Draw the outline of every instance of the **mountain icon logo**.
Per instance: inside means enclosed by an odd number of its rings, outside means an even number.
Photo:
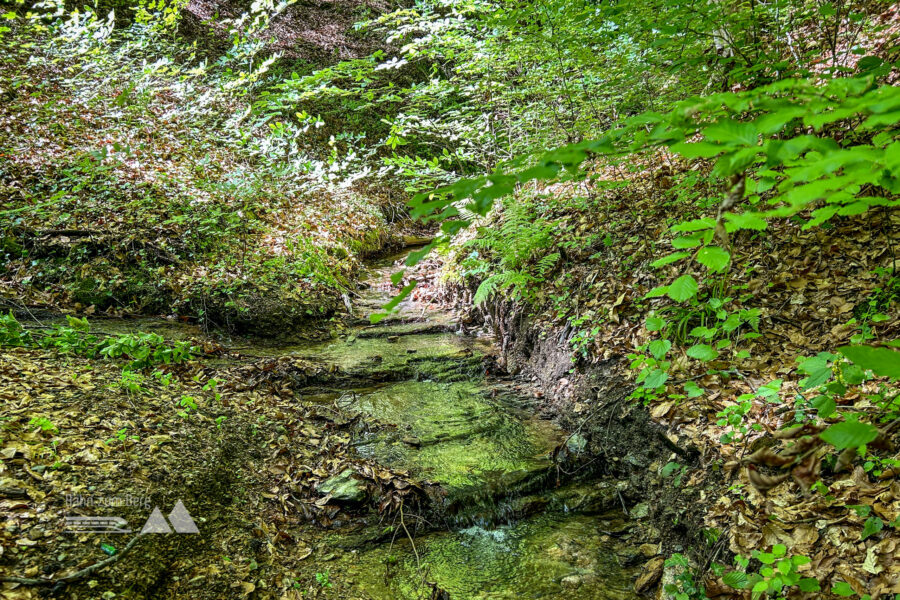
[[[141,535],[146,534],[155,533],[166,534],[174,532],[181,534],[198,534],[199,530],[196,524],[181,500],[178,500],[174,507],[168,516],[168,522],[162,514],[159,508],[155,506],[151,514],[148,518],[141,530]]]

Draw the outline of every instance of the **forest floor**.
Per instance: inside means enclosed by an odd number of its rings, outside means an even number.
[[[0,541],[3,576],[58,581],[110,557],[122,560],[70,582],[37,587],[7,580],[0,598],[125,598],[132,597],[415,598],[441,592],[441,585],[457,590],[494,589],[499,596],[537,587],[552,595],[573,586],[604,598],[630,598],[636,564],[662,551],[651,526],[622,519],[616,482],[578,481],[535,488],[552,470],[548,450],[565,448],[564,432],[530,411],[493,404],[498,392],[533,402],[532,388],[498,379],[476,394],[485,371],[496,370],[487,341],[454,335],[447,314],[414,299],[403,305],[403,313],[375,325],[348,315],[339,336],[285,345],[266,338],[239,338],[217,342],[198,327],[159,319],[95,319],[88,333],[80,321],[29,321],[19,333],[48,343],[3,349],[0,385],[7,408],[0,430],[0,503],[7,517]],[[194,358],[143,368],[104,355],[90,356],[92,344],[139,330],[165,337],[167,349],[190,342]],[[142,535],[132,550],[131,541],[154,507],[166,514],[179,501],[187,507],[202,535]],[[130,535],[74,530],[64,517],[114,516],[131,528]],[[404,414],[372,412],[364,398],[394,389],[411,404]],[[386,280],[393,267],[382,270],[383,281],[353,301],[357,311],[378,310],[394,289]],[[412,466],[425,459],[427,480],[395,466],[398,445]],[[506,471],[512,479],[472,499],[471,482],[490,483]],[[386,443],[386,453],[371,457],[360,445]],[[577,463],[560,459],[556,466],[571,468]],[[419,297],[431,296],[426,282]]]
[[[379,539],[385,535],[382,512],[405,502],[408,520],[417,512],[425,491],[408,475],[360,457],[350,444],[360,429],[359,417],[317,398],[314,390],[377,378],[378,369],[354,373],[319,357],[306,358],[270,339],[242,338],[221,344],[198,327],[159,319],[94,319],[90,333],[68,330],[67,338],[100,339],[144,331],[164,336],[168,343],[192,343],[194,357],[186,362],[156,365],[153,369],[123,368],[124,361],[86,354],[83,348],[6,347],[0,357],[0,388],[5,408],[0,426],[0,505],[5,516],[0,557],[5,576],[60,579],[108,557],[123,556],[119,563],[66,584],[31,587],[8,581],[0,592],[2,598],[65,597],[73,598],[158,597],[355,597],[359,592],[344,578],[327,579],[332,562],[351,550],[354,537]],[[202,535],[148,535],[126,556],[126,544],[140,530],[152,508],[159,507],[166,515],[179,500],[187,507]],[[64,517],[113,515],[131,527],[130,535],[71,529]],[[350,469],[366,501],[336,498],[319,490],[323,482]],[[67,325],[56,321],[25,322],[35,336]],[[315,346],[315,337],[330,339],[328,330],[308,333],[300,349]],[[405,371],[401,367],[381,372],[380,379],[400,377]],[[378,430],[378,423],[368,419],[366,429]]]

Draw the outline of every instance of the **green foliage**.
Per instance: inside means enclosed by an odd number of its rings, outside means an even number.
[[[883,521],[877,517],[869,517],[866,521],[859,540],[864,540],[882,530],[884,526]]]
[[[531,205],[523,202],[508,202],[503,205],[500,227],[480,228],[478,237],[466,243],[463,248],[471,251],[462,262],[463,276],[479,276],[491,270],[497,270],[481,280],[473,299],[476,305],[485,302],[494,292],[505,291],[511,298],[529,301],[534,297],[535,289],[542,283],[560,260],[560,253],[547,250],[552,246],[551,233],[556,225],[552,221],[539,217]]]
[[[745,350],[737,350],[734,345],[741,339],[751,339],[757,336],[760,314],[758,309],[745,309],[730,311],[725,307],[734,300],[727,298],[709,298],[704,303],[692,298],[689,306],[669,306],[653,313],[646,319],[645,326],[647,330],[661,336],[636,349],[650,355],[634,353],[627,356],[631,359],[631,368],[638,371],[636,381],[644,385],[631,396],[647,401],[658,397],[656,393],[668,380],[672,362],[665,359],[675,345],[691,345],[684,350],[686,356],[702,362],[713,361],[720,357],[722,350],[730,349],[734,358],[739,360],[749,355]],[[730,407],[720,413],[720,425],[738,426],[751,406],[742,400],[742,412],[737,414],[738,407]],[[705,392],[694,381],[686,381],[683,388],[687,397],[697,397]],[[752,328],[751,332],[743,331],[748,325]],[[727,438],[730,442],[735,436],[728,434]],[[767,393],[765,386],[760,392]]]
[[[675,462],[670,462],[664,465],[660,471],[660,475],[663,477],[673,477],[673,484],[677,487],[681,487],[682,479],[688,470],[688,466]]]
[[[145,376],[138,372],[130,370],[123,370],[119,381],[114,384],[114,386],[125,391],[130,396],[148,394],[150,391],[143,387],[146,380]]]
[[[334,587],[330,580],[330,570],[326,570],[323,572],[316,572],[315,576],[317,583],[323,588],[329,588]]]
[[[855,448],[866,444],[874,440],[878,434],[878,429],[871,425],[847,420],[831,426],[820,434],[820,438],[836,447],[840,450],[847,448]]]
[[[673,597],[677,600],[704,600],[707,598],[704,586],[701,581],[701,577],[692,569],[688,560],[683,554],[673,554],[664,563],[666,567],[672,567],[677,569],[674,579],[674,583],[665,584],[664,588],[665,592]]]
[[[54,425],[50,419],[44,416],[31,417],[28,426],[30,428],[40,428],[41,431],[45,433],[58,433],[58,428]]]
[[[33,338],[31,332],[24,329],[22,325],[18,322],[11,311],[7,314],[0,314],[0,345],[11,346],[27,346],[33,344]]]
[[[742,441],[749,433],[754,428],[743,421],[745,417],[752,407],[752,401],[753,395],[751,394],[749,398],[745,394],[738,398],[738,404],[730,405],[717,413],[717,425],[723,427],[727,427],[731,430],[721,436],[720,441],[727,444],[737,441]]]
[[[900,352],[885,348],[865,346],[845,346],[837,349],[856,365],[872,371],[877,375],[900,380]]]
[[[804,227],[818,226],[832,218],[859,214],[873,207],[896,207],[900,201],[893,195],[900,191],[900,164],[893,159],[900,149],[895,139],[900,121],[900,90],[891,86],[877,86],[873,74],[854,78],[784,80],[743,92],[723,93],[679,102],[669,113],[649,113],[631,118],[599,139],[566,146],[546,154],[531,167],[464,180],[417,197],[411,202],[414,215],[457,216],[456,203],[469,198],[466,209],[483,215],[496,199],[512,192],[514,187],[538,179],[550,179],[566,172],[584,178],[579,168],[590,156],[605,156],[612,160],[619,154],[665,146],[687,158],[717,158],[712,175],[722,181],[735,181],[730,205],[743,201],[751,207],[741,213],[724,211],[723,233],[766,228],[767,219],[782,218],[813,209]],[[672,229],[694,232],[675,248],[709,244],[717,221],[711,219],[679,223]],[[668,293],[677,302],[691,297],[697,291],[685,273],[669,286],[656,289],[650,296]],[[731,258],[726,250],[705,245],[697,255],[699,261],[714,271],[723,269]],[[864,135],[843,137],[840,141],[829,136],[835,122],[861,118]],[[806,133],[812,127],[818,135]],[[702,141],[689,141],[702,135]]]
[[[195,411],[199,408],[196,400],[193,396],[187,395],[182,395],[179,401],[178,406],[182,409],[176,412],[181,418],[187,418],[192,411]]]
[[[137,441],[141,438],[138,435],[128,434],[129,427],[128,426],[118,429],[115,435],[105,440],[104,444],[109,445],[117,441],[124,447],[129,442]]]
[[[182,363],[191,360],[200,349],[185,341],[167,342],[161,335],[142,332],[117,336],[98,336],[90,333],[90,325],[86,318],[78,318],[66,315],[67,325],[59,325],[50,331],[25,330],[11,313],[0,318],[0,345],[37,345],[43,348],[51,348],[63,353],[81,355],[89,358],[100,357],[111,359],[129,359],[120,386],[135,393],[138,389],[132,387],[140,382],[134,379],[138,375],[129,375],[126,371],[137,371],[153,365]]]
[[[682,275],[669,285],[666,290],[666,294],[673,300],[677,302],[682,302],[688,300],[696,295],[699,288],[695,279],[689,275]]]
[[[322,201],[308,193],[322,178],[285,165],[283,154],[271,162],[260,157],[270,146],[264,124],[243,114],[244,104],[263,87],[277,56],[263,55],[262,32],[272,18],[292,3],[257,2],[236,19],[215,18],[217,35],[226,30],[233,43],[223,54],[179,37],[183,1],[144,0],[107,20],[108,1],[100,4],[70,12],[57,2],[41,3],[13,24],[11,37],[0,42],[4,79],[4,117],[35,124],[33,136],[0,135],[0,152],[11,157],[1,176],[13,185],[0,203],[0,219],[12,219],[0,237],[0,255],[20,261],[8,267],[25,276],[27,286],[55,295],[63,292],[84,306],[128,308],[135,312],[175,312],[199,317],[218,326],[235,326],[265,307],[258,299],[278,296],[278,309],[288,317],[323,314],[339,303],[354,264],[345,247],[362,243],[373,227],[385,221],[378,207],[352,192],[340,191],[340,218],[314,213]],[[71,252],[45,253],[31,244],[37,231],[96,229],[97,237],[71,239]],[[58,149],[48,153],[26,140],[40,138]],[[344,218],[369,221],[369,227],[348,228]],[[41,176],[19,176],[36,171],[26,165],[39,158]],[[325,224],[319,232],[309,223]]]
[[[790,589],[807,593],[820,591],[821,587],[817,579],[810,577],[805,577],[798,572],[798,568],[811,562],[808,557],[799,555],[788,556],[786,547],[781,544],[775,544],[770,552],[754,551],[751,556],[762,564],[758,572],[748,572],[749,559],[739,555],[735,557],[735,562],[739,569],[725,574],[722,579],[725,584],[736,589],[751,591],[754,598],[771,597],[782,599],[787,597]]]

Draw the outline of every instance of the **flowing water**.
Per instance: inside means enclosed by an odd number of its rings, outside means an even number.
[[[617,512],[608,510],[616,492],[606,483],[572,483],[558,487],[552,452],[567,441],[568,435],[550,421],[537,418],[533,399],[518,395],[507,384],[485,375],[482,357],[491,350],[489,341],[455,334],[449,314],[427,310],[412,300],[400,304],[396,313],[373,327],[364,321],[347,337],[294,351],[336,363],[348,371],[404,374],[376,385],[350,390],[331,390],[345,408],[396,426],[358,436],[357,452],[386,466],[406,470],[445,489],[448,519],[441,525],[410,536],[400,533],[390,541],[349,551],[335,566],[366,596],[378,600],[446,597],[456,599],[623,599],[636,597],[632,590],[635,569],[624,565],[635,558],[634,547],[622,541],[629,536],[630,524]],[[394,292],[388,282],[394,260],[387,259],[371,266],[366,287],[353,304],[359,318],[378,310]]]
[[[331,365],[347,377],[334,386],[298,390],[304,401],[326,403],[380,425],[359,430],[353,444],[358,453],[387,467],[408,471],[417,478],[441,487],[437,522],[412,521],[396,526],[393,537],[369,533],[379,542],[357,542],[339,530],[329,535],[329,545],[345,550],[328,567],[356,589],[359,597],[378,600],[434,598],[471,599],[635,599],[632,589],[639,540],[631,539],[631,524],[612,508],[618,505],[614,483],[569,480],[554,461],[554,450],[577,442],[549,420],[538,418],[533,398],[517,393],[511,383],[486,374],[486,356],[491,350],[490,340],[457,335],[450,313],[428,309],[412,300],[401,303],[396,313],[374,326],[365,317],[381,308],[394,292],[388,279],[393,270],[393,257],[371,265],[363,287],[352,301],[356,324],[339,339],[290,345],[244,340],[239,347],[242,355],[254,357],[292,355]],[[129,323],[128,330],[153,331],[175,339],[198,334],[196,330],[156,319]],[[115,332],[109,324],[98,329]]]

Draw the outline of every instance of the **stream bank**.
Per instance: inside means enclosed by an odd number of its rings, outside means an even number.
[[[529,314],[528,307],[496,296],[476,308],[470,303],[475,290],[456,284],[447,286],[443,299],[467,311],[462,320],[473,330],[480,330],[494,336],[499,350],[498,363],[509,374],[529,383],[543,400],[541,409],[552,415],[564,429],[583,437],[592,472],[597,476],[615,481],[624,514],[644,522],[648,542],[659,546],[660,557],[680,553],[691,555],[702,569],[715,559],[722,560],[728,555],[721,538],[711,539],[704,518],[721,491],[722,475],[716,468],[717,456],[704,454],[684,436],[678,436],[652,419],[648,410],[638,402],[628,399],[634,384],[626,378],[627,358],[616,354],[591,364],[579,359],[573,350],[570,341],[575,332],[570,329],[537,324]],[[660,581],[671,583],[674,571],[664,567],[661,558],[657,557],[645,563],[640,586],[645,592],[659,584],[658,597],[665,598]],[[672,461],[691,469],[708,469],[711,476],[698,485],[676,483],[662,474],[663,467]]]

